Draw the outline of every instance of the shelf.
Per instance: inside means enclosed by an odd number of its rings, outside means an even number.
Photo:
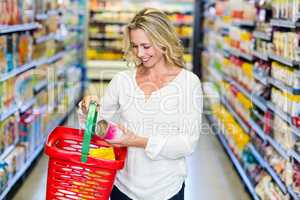
[[[251,94],[237,82],[234,80],[228,77],[229,82],[231,83],[241,92],[250,100],[263,111],[266,112],[268,108],[266,104],[266,102],[263,98],[256,96],[258,95]]]
[[[2,121],[6,119],[11,116],[17,112],[19,108],[15,105],[14,105],[9,108],[5,110],[1,113],[0,114],[0,121]]]
[[[253,56],[246,53],[244,53],[239,50],[234,48],[229,47],[224,49],[233,55],[237,57],[239,57],[251,62],[253,61]]]
[[[39,147],[35,150],[31,157],[28,159],[22,169],[19,171],[17,173],[10,182],[10,183],[2,193],[1,192],[0,200],[2,200],[6,199],[6,196],[11,190],[17,182],[23,175],[32,164],[32,163],[42,151],[44,147],[44,143],[45,143],[47,137],[46,137]],[[48,135],[54,128],[58,126],[65,120],[67,116],[69,116],[72,111],[76,106],[75,104],[71,109],[69,109],[67,113],[64,116],[64,117],[56,121],[49,126],[47,130],[47,134],[44,135]]]
[[[286,122],[290,124],[292,124],[292,121],[290,116],[286,113],[276,107],[273,103],[269,101],[268,103],[267,101],[267,105],[270,110],[271,110],[276,114],[282,119]]]
[[[259,74],[254,72],[253,74],[255,79],[257,80],[264,85],[267,86],[269,85],[269,77],[264,77],[260,75]]]
[[[35,151],[32,156],[28,159],[22,169],[16,173],[12,180],[11,179],[10,183],[2,193],[0,197],[1,200],[5,199],[5,198],[8,193],[16,183],[23,175],[31,165],[32,163],[41,152],[43,150],[44,146],[44,144],[41,144]]]
[[[269,61],[269,59],[268,55],[258,52],[254,50],[252,51],[254,52],[252,52],[254,56],[260,59],[265,61]]]
[[[273,179],[283,193],[287,193],[287,189],[285,185],[282,181],[279,176],[269,164],[269,163],[264,160],[264,159],[257,150],[254,146],[254,145],[250,143],[248,146],[251,151],[252,152],[254,156],[263,168],[265,168]]]
[[[60,15],[58,14],[61,13],[60,11],[55,9],[52,9],[48,11],[47,14],[49,17],[54,16]]]
[[[51,33],[48,35],[42,36],[36,39],[35,42],[36,44],[40,44],[48,41],[55,40],[56,38],[56,34],[55,33]]]
[[[289,159],[289,155],[285,149],[276,141],[268,135],[265,136],[267,140],[282,157],[287,160]]]
[[[103,24],[118,25],[124,25],[128,24],[128,22],[114,21],[107,21],[95,20],[91,20],[90,23],[99,24]]]
[[[291,150],[291,152],[290,152],[292,157],[299,163],[300,163],[300,157],[299,152],[298,154],[295,150]]]
[[[254,37],[258,39],[266,40],[267,41],[271,41],[272,39],[272,38],[271,34],[270,34],[263,32],[258,31],[254,31],[253,34]]]
[[[182,22],[172,21],[172,24],[175,26],[193,26],[192,22]]]
[[[223,76],[218,70],[211,66],[209,67],[208,68],[208,69],[210,72],[212,76],[213,77],[218,81],[222,81],[223,80]]]
[[[249,121],[247,121],[247,122],[254,131],[258,134],[260,138],[264,141],[266,140],[264,131],[261,128],[250,116]],[[248,134],[250,131],[250,129],[249,128],[245,128],[243,127],[248,127],[243,121],[241,118],[240,120],[238,120],[240,124]],[[238,114],[231,108],[229,108],[229,112],[231,112],[235,118],[240,118]],[[229,105],[228,102],[227,105]],[[224,96],[223,98],[225,98]]]
[[[205,6],[205,10],[206,10],[210,7],[211,7],[215,6],[216,2],[215,0],[209,0],[211,1],[206,1]]]
[[[35,94],[39,93],[41,91],[47,87],[48,83],[48,81],[47,80],[43,80],[39,82],[33,89]]]
[[[224,27],[223,27],[219,29],[219,33],[224,36],[230,35],[229,34],[229,29]]]
[[[66,51],[62,51],[58,53],[51,57],[47,60],[47,64],[50,64],[55,62],[60,59],[64,57],[66,53]]]
[[[11,145],[5,149],[5,150],[2,154],[1,152],[0,158],[0,162],[4,161],[4,160],[14,149],[16,145],[17,144],[13,144]]]
[[[36,101],[35,97],[34,96],[32,99],[27,102],[22,104],[19,109],[20,109],[20,113],[24,113],[25,112],[34,105]]]
[[[300,23],[298,22],[293,22],[289,20],[277,19],[271,19],[271,25],[276,27],[289,28],[296,28],[300,26]]]
[[[36,64],[37,63],[33,61],[29,63],[16,68],[12,70],[12,71],[5,74],[1,76],[0,81],[1,82],[3,82],[9,79],[19,75],[29,70],[34,68]]]
[[[0,35],[4,34],[8,34],[16,32],[21,32],[34,30],[39,28],[41,26],[37,23],[27,23],[29,24],[15,25],[10,25],[2,27],[1,27],[0,31]]]
[[[214,131],[222,144],[227,153],[231,160],[241,177],[247,188],[252,196],[254,200],[259,200],[259,198],[256,193],[253,185],[248,177],[248,176],[242,167],[238,160],[235,156],[228,144],[221,130],[215,126],[211,126]],[[212,116],[207,116],[208,120],[209,120],[211,125],[214,124],[215,124]]]
[[[253,199],[258,200],[259,200],[259,198],[256,193],[255,190],[255,189],[250,180],[248,177],[248,176],[237,159],[227,143],[225,137],[221,134],[220,133],[216,135],[219,137],[219,138],[225,149],[229,156],[236,168],[242,178],[253,198]]]
[[[300,196],[296,194],[296,191],[295,193],[291,187],[290,185],[287,189],[290,195],[292,196],[293,200],[300,200]]]
[[[300,129],[296,127],[293,125],[291,125],[292,131],[293,133],[299,137],[300,137]]]
[[[265,133],[259,125],[251,118],[250,118],[248,122],[253,130],[258,134],[260,138],[264,141],[266,140]]]
[[[243,120],[236,112],[231,106],[229,102],[224,98],[226,97],[221,98],[222,105],[223,104],[226,108],[234,117],[239,124],[245,131],[247,133],[251,132],[250,131],[250,129]]]
[[[261,167],[266,168],[266,164],[267,166],[268,164],[260,154],[257,150],[255,146],[251,143],[248,144],[248,148],[249,148],[256,159],[261,166]]]
[[[233,20],[232,25],[237,26],[242,26],[251,27],[255,27],[255,22],[254,21],[246,20]]]
[[[293,88],[280,81],[273,78],[274,77],[269,77],[269,82],[274,86],[285,92],[286,92],[296,95],[300,95],[300,88],[296,89]]]
[[[45,20],[47,20],[49,16],[48,15],[44,13],[39,13],[41,14],[37,14],[35,18],[35,19],[40,21]]]
[[[290,66],[290,67],[299,66],[300,63],[297,61],[293,61],[283,57],[270,53],[269,55],[269,59],[270,58],[275,61],[282,63],[282,64]]]
[[[119,36],[107,36],[103,34],[97,34],[99,35],[95,35],[89,36],[90,41],[91,40],[120,40],[123,38]]]

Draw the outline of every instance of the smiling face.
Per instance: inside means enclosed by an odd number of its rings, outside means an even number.
[[[165,64],[165,59],[163,53],[158,49],[154,46],[146,34],[144,30],[140,29],[134,29],[130,31],[130,41],[132,49],[134,54],[141,62],[141,63],[144,67],[151,68],[161,64]]]

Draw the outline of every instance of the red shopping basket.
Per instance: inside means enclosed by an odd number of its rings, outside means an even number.
[[[91,137],[94,132],[96,115],[92,116],[96,111],[95,106],[93,110],[90,107],[87,119],[86,130],[84,131],[72,128],[60,127],[55,128],[48,137],[46,144],[45,151],[49,157],[48,170],[47,187],[46,200],[108,200],[112,189],[117,170],[123,168],[127,152],[127,148],[120,148],[114,147],[115,160],[107,160],[88,157],[89,148],[109,147],[110,145],[95,135],[96,136]]]

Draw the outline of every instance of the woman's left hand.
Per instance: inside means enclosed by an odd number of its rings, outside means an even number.
[[[107,140],[107,142],[108,142],[114,146],[119,147],[138,147],[145,148],[147,144],[148,139],[144,137],[138,136],[130,130],[126,128],[123,125],[119,124],[118,123],[118,128],[123,132],[123,136],[122,137],[117,139]]]

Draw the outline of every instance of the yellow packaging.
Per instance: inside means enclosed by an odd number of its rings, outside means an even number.
[[[115,156],[113,148],[111,147],[105,148],[107,147],[100,147],[102,148],[94,149],[90,149],[89,154],[90,157],[102,159],[111,160],[115,160]]]

